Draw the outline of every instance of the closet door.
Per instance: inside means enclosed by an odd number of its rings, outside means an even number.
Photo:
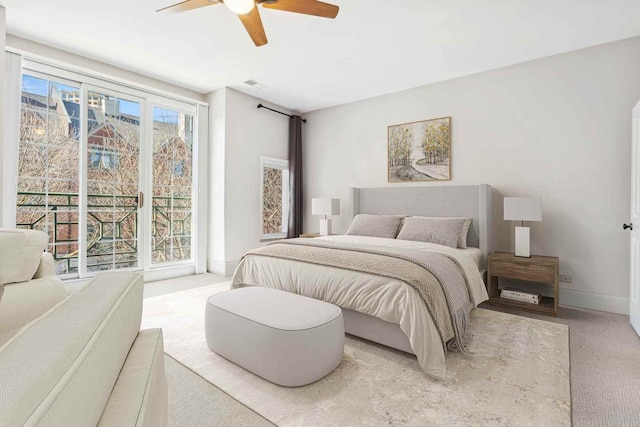
[[[123,269],[142,269],[140,237],[140,215],[142,196],[140,190],[141,174],[140,169],[143,114],[143,100],[98,88],[85,86],[85,101],[83,162],[85,191],[82,202],[86,209],[83,217],[86,234],[83,251],[85,258],[84,271],[90,275],[99,271]]]
[[[630,243],[630,252],[631,256],[630,263],[630,323],[635,330],[640,336],[640,101],[632,111],[632,179],[631,186],[632,190],[631,199],[631,224],[625,224],[624,228],[629,230],[631,234]]]

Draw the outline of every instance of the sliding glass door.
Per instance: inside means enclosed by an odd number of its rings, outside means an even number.
[[[80,84],[41,75],[23,75],[21,100],[17,188],[16,227],[35,229],[47,233],[49,237],[48,251],[53,254],[57,273],[63,276],[76,276],[79,270],[79,221],[80,119]]]
[[[169,100],[160,104],[156,97],[145,98],[144,93],[105,87],[33,71],[23,71],[17,187],[16,227],[42,230],[50,236],[48,250],[54,256],[57,273],[65,278],[86,277],[101,271],[122,269],[149,270],[160,267],[191,264],[195,262],[194,176],[195,106]]]
[[[193,214],[192,200],[194,121],[193,115],[172,109],[154,105],[152,109],[153,121],[153,149],[151,171],[152,176],[151,255],[151,264],[156,265],[188,261],[192,259],[192,244]]]
[[[86,150],[86,272],[93,272],[116,269],[140,267],[139,223],[140,189],[141,101],[102,91],[88,90],[85,114]]]

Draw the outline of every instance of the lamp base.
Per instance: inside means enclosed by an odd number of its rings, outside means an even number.
[[[517,226],[515,229],[515,256],[522,257],[530,257],[530,228],[526,227]]]
[[[331,219],[321,219],[320,222],[320,233],[318,234],[325,236],[331,235]]]

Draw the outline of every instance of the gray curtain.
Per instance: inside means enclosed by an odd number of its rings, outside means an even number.
[[[301,133],[302,125],[302,116],[294,115],[290,117],[289,140],[289,149],[288,153],[289,169],[290,190],[289,195],[289,217],[287,238],[293,238],[299,237],[303,229],[303,185],[302,146],[302,137]]]

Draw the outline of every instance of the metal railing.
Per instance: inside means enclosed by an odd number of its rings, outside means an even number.
[[[103,195],[89,194],[87,198],[87,268],[91,271],[98,271],[114,267],[119,269],[138,266],[138,230],[139,212],[137,195]],[[58,273],[76,273],[78,268],[79,212],[79,195],[71,193],[18,192],[17,217],[16,224],[18,228],[38,229],[49,234],[52,254],[55,260]],[[152,251],[155,262],[162,262],[168,251],[173,251],[176,246],[173,239],[183,237],[190,238],[191,206],[191,197],[153,196],[152,203],[151,235],[154,241]],[[119,213],[118,218],[108,221],[102,219],[102,213]],[[109,247],[104,243],[112,243],[111,250],[103,249]],[[115,242],[120,243],[116,249]]]

